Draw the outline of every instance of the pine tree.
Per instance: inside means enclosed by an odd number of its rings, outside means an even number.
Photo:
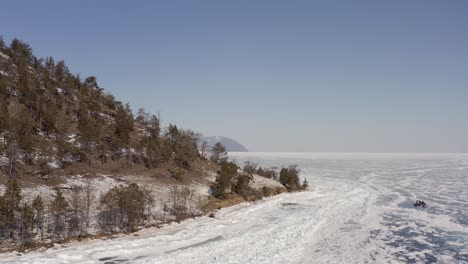
[[[33,229],[35,220],[34,216],[34,209],[28,204],[24,204],[20,209],[20,220],[21,224],[20,233],[20,237],[23,244],[28,244],[32,241],[33,235]]]
[[[214,162],[219,164],[227,160],[227,153],[225,148],[223,144],[222,146],[222,143],[218,142],[212,147],[211,152],[212,153],[210,159]]]
[[[5,53],[6,49],[7,48],[3,38],[4,37],[0,35],[0,52]]]
[[[233,181],[238,175],[238,167],[234,162],[223,161],[220,165],[220,169],[217,173],[217,175],[214,185],[210,186],[211,194],[215,197],[222,199],[226,198],[226,192],[231,190],[231,188]]]
[[[8,237],[8,219],[7,215],[8,211],[8,206],[7,201],[4,196],[0,195],[0,237],[3,238]]]
[[[41,196],[37,195],[34,199],[32,203],[32,208],[34,209],[35,217],[36,223],[35,221],[36,227],[36,234],[37,232],[38,234],[40,229],[41,239],[42,241],[44,234],[43,230],[44,228],[44,203]]]
[[[301,185],[302,189],[305,190],[308,188],[309,184],[307,180],[307,179],[304,178],[304,179]]]
[[[116,112],[115,121],[115,137],[117,142],[116,147],[119,149],[128,145],[130,141],[130,134],[133,130],[133,117],[129,106],[128,103],[124,109],[121,105],[118,107]]]
[[[9,94],[7,88],[7,84],[6,80],[2,77],[0,75],[0,134],[1,134],[9,130],[9,116],[8,112],[9,98]]]
[[[97,80],[95,76],[90,76],[85,79],[84,83],[92,88],[96,89],[100,89],[98,85]]]
[[[17,212],[20,208],[21,196],[21,189],[16,180],[11,178],[7,181],[5,193],[2,200],[3,204],[2,205],[2,221],[4,230],[3,232],[6,237],[12,238],[14,234],[15,229],[15,225],[17,217]]]
[[[89,114],[89,109],[84,103],[80,104],[78,123],[78,128],[80,132],[80,140],[84,147],[84,148],[89,150],[91,146],[92,142],[96,141],[95,126],[95,121]]]
[[[149,116],[149,115],[145,110],[144,108],[139,108],[138,111],[136,119],[137,123],[138,122],[144,126],[146,126],[146,122],[150,119]]]
[[[168,139],[173,152],[175,152],[176,148],[179,143],[180,134],[179,130],[177,126],[172,124],[169,124],[169,126],[167,130],[166,136]]]
[[[20,69],[26,69],[28,64],[31,60],[32,56],[32,50],[29,44],[25,43],[20,40],[16,38],[14,38],[10,46],[9,50],[9,54],[13,61]]]
[[[186,169],[190,169],[192,162],[198,157],[198,153],[197,144],[198,138],[197,134],[190,130],[186,130],[180,129],[179,132],[177,142],[173,150],[175,155],[174,156],[174,161],[181,167]]]
[[[54,75],[57,80],[57,81],[62,82],[64,81],[66,77],[70,74],[68,69],[63,60],[59,61],[58,61],[55,67],[55,71]]]
[[[9,125],[12,136],[8,142],[10,144],[16,144],[21,150],[23,155],[23,159],[26,164],[31,164],[32,160],[32,154],[34,149],[35,139],[35,122],[31,115],[26,106],[16,101],[12,101],[8,107],[8,111],[10,115],[9,121]]]
[[[41,98],[41,107],[40,114],[41,126],[41,130],[45,132],[48,135],[57,132],[56,127],[56,119],[58,115],[57,110],[57,108],[55,104],[48,103],[46,98],[42,97]]]
[[[67,210],[68,212],[69,205],[62,193],[59,189],[56,189],[56,195],[55,193],[54,198],[51,202],[49,206],[49,210],[52,216],[53,226],[53,230],[56,236],[56,237],[60,237],[64,236],[66,228],[65,224],[67,219],[68,219],[67,214]]]
[[[149,114],[145,113],[143,109],[139,109],[137,120],[139,123],[144,125],[145,131],[144,135],[141,139],[139,145],[139,150],[145,153],[145,165],[148,167],[154,167],[158,165],[165,160],[164,156],[164,152],[161,145],[161,141],[160,134],[161,130],[160,125],[160,121],[158,117],[153,114],[150,118]]]

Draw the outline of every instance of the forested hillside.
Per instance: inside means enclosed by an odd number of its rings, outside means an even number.
[[[27,172],[34,172],[47,176],[50,169],[64,168],[73,164],[83,164],[83,166],[96,166],[110,163],[115,164],[136,165],[148,168],[154,168],[166,163],[189,170],[193,162],[199,158],[196,144],[197,136],[193,131],[181,129],[172,124],[166,129],[161,128],[160,117],[148,113],[140,108],[134,116],[129,104],[124,104],[100,87],[94,76],[83,77],[78,74],[73,74],[63,60],[55,61],[53,57],[39,58],[35,56],[31,47],[20,39],[14,39],[9,46],[0,37],[0,163],[4,176],[14,176]]]
[[[28,44],[14,38],[9,46],[0,37],[0,251],[9,250],[17,246],[51,246],[54,242],[68,239],[119,232],[131,232],[144,227],[192,217],[240,202],[257,200],[289,190],[303,190],[299,183],[298,170],[282,169],[279,174],[271,169],[257,168],[256,164],[247,163],[243,170],[228,159],[225,147],[219,141],[211,147],[204,141],[199,152],[196,145],[200,135],[172,124],[165,128],[161,127],[159,116],[150,114],[141,108],[134,114],[129,105],[116,100],[113,96],[100,87],[95,77],[91,76],[84,78],[71,72],[63,61],[56,62],[52,57],[37,58]]]

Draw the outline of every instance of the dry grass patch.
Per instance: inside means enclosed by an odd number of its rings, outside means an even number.
[[[213,197],[209,197],[208,201],[204,204],[201,207],[202,211],[206,213],[223,208],[228,207],[244,202],[248,201],[245,197],[238,195],[229,194],[226,199],[220,199]]]

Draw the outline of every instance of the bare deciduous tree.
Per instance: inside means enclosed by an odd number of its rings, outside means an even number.
[[[17,175],[18,171],[19,159],[20,149],[17,143],[11,143],[7,145],[7,154],[6,152],[8,159],[8,173],[9,177],[14,177]]]
[[[190,210],[190,204],[193,198],[193,190],[192,190],[187,186],[183,186],[183,187],[175,185],[171,188],[172,207],[169,211],[175,216],[176,216],[176,220],[179,221],[192,213]]]
[[[200,146],[201,155],[204,159],[206,157],[207,153],[209,150],[209,145],[207,141],[205,140],[203,140]]]
[[[88,232],[88,230],[90,226],[90,215],[91,207],[95,199],[95,196],[94,191],[91,185],[91,181],[88,179],[86,183],[85,190],[85,217],[86,235]]]
[[[73,186],[70,201],[70,206],[71,212],[70,216],[68,220],[68,227],[69,235],[72,236],[78,237],[83,234],[84,226],[84,216],[85,208],[86,204],[83,203],[84,201],[82,194],[83,192],[82,188],[78,186]]]

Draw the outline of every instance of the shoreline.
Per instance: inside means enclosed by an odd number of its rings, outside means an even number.
[[[148,177],[132,176],[125,176],[119,177],[111,175],[98,175],[92,178],[95,182],[95,204],[92,210],[93,216],[98,213],[99,207],[96,205],[103,194],[112,187],[122,185],[127,185],[133,182],[150,189],[157,201],[151,208],[152,212],[151,217],[157,217],[142,224],[139,229],[132,232],[121,231],[109,232],[100,232],[96,222],[93,222],[90,227],[90,233],[76,237],[67,237],[60,239],[52,238],[50,233],[46,233],[45,239],[34,241],[26,245],[15,244],[15,241],[9,241],[10,245],[0,249],[0,254],[12,252],[25,253],[34,252],[42,249],[47,250],[57,245],[66,245],[74,242],[89,241],[104,239],[110,239],[134,234],[149,228],[161,228],[174,222],[181,223],[189,219],[196,219],[200,217],[214,215],[215,212],[223,208],[231,207],[243,203],[249,203],[256,202],[287,192],[286,188],[277,181],[258,175],[254,175],[254,180],[251,184],[251,188],[263,194],[260,198],[250,195],[228,194],[226,199],[219,199],[214,197],[209,194],[210,185],[214,182],[214,176],[208,172],[204,178],[189,184],[174,184],[159,182],[148,182]],[[176,215],[166,211],[162,208],[167,204],[171,204],[172,195],[171,190],[177,186],[184,186],[190,188],[194,196],[189,200],[187,206],[191,209],[182,215]],[[44,186],[40,188],[24,188],[21,195],[27,200],[31,200],[38,192],[44,197],[48,196],[52,197],[53,188]],[[85,183],[88,179],[79,175],[65,178],[69,181],[64,185],[56,186],[66,191],[70,191],[74,188],[69,186],[79,186]],[[268,195],[262,193],[262,188],[266,188],[270,190]]]
[[[285,191],[257,200],[248,199],[239,195],[234,195],[227,199],[221,201],[225,203],[219,203],[220,207],[203,213],[201,214],[188,217],[179,220],[173,219],[169,219],[163,222],[155,224],[146,225],[142,228],[133,232],[116,232],[108,234],[104,233],[98,234],[93,234],[77,238],[75,237],[53,242],[40,242],[34,243],[29,246],[18,246],[10,249],[0,250],[0,256],[3,255],[15,254],[19,256],[35,253],[42,253],[52,249],[66,248],[68,245],[85,243],[102,242],[123,238],[140,237],[139,233],[144,232],[162,230],[167,227],[174,226],[174,222],[178,225],[186,223],[191,220],[195,221],[205,217],[216,219],[216,214],[212,214],[223,209],[233,208],[237,206],[245,205],[252,206],[260,202],[265,202],[272,198],[289,193],[302,192],[300,191],[295,191],[291,192]],[[220,200],[215,198],[213,199]]]

